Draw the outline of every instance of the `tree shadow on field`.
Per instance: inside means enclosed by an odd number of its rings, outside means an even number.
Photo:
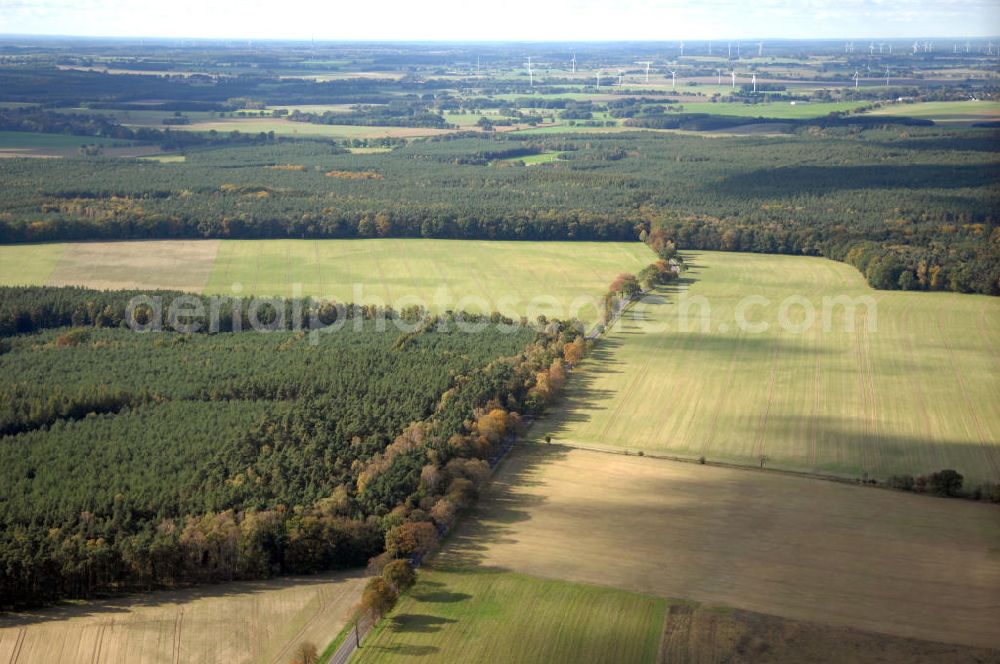
[[[431,633],[441,631],[441,627],[458,622],[456,620],[432,615],[422,614],[399,614],[392,617],[391,628],[394,632],[403,633]]]
[[[408,657],[419,657],[431,655],[439,651],[439,647],[426,645],[415,645],[399,644],[391,646],[363,645],[362,649],[373,650]]]
[[[497,469],[493,479],[481,496],[476,507],[461,523],[433,560],[433,567],[441,569],[501,569],[485,565],[489,550],[496,545],[517,543],[511,536],[514,524],[530,520],[534,509],[543,506],[548,499],[543,496],[525,493],[524,489],[542,485],[537,475],[543,467],[560,462],[570,451],[565,447],[540,443],[524,442],[518,444]],[[444,592],[449,596],[462,594]]]
[[[911,138],[903,140],[879,141],[874,144],[887,149],[904,149],[916,151],[940,151],[944,152],[965,151],[994,153],[1000,151],[1000,139],[995,132],[991,132],[987,135],[969,136],[956,136],[928,138]]]
[[[1000,483],[1000,444],[995,440],[989,445],[947,438],[935,438],[926,432],[922,434],[905,434],[886,431],[885,425],[867,430],[848,417],[773,415],[768,420],[767,444],[776,450],[801,450],[804,459],[784,458],[776,454],[769,462],[773,467],[836,475],[857,479],[868,478],[886,481],[893,475],[925,475],[948,468],[956,470],[965,477],[965,488],[971,491],[982,483]],[[807,457],[805,452],[814,449],[814,457]]]
[[[414,599],[419,602],[440,603],[455,603],[471,599],[472,596],[465,593],[453,592],[443,590],[434,592],[415,594],[413,595]]]

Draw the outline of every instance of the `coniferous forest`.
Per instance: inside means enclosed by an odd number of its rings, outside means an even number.
[[[0,390],[0,481],[6,489],[0,507],[0,606],[30,605],[59,598],[363,565],[409,531],[435,534],[449,527],[457,511],[471,502],[492,458],[518,432],[521,415],[537,413],[563,384],[563,347],[583,348],[574,328],[551,323],[542,331],[500,318],[432,317],[409,311],[405,327],[397,313],[352,306],[341,328],[312,337],[307,329],[183,334],[173,331],[137,333],[122,326],[124,295],[74,289],[5,289],[5,317],[32,322],[35,334],[7,336],[0,345],[0,370],[8,379]],[[56,327],[68,311],[78,325]],[[479,323],[476,333],[462,330],[462,323]],[[319,305],[299,303],[307,314]],[[333,323],[326,309],[317,316]]]

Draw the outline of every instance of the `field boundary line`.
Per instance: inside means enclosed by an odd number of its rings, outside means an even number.
[[[755,465],[707,459],[703,462],[697,458],[674,455],[633,451],[588,445],[570,442],[560,442],[542,443],[534,440],[534,444],[542,446],[558,446],[571,449],[577,449],[600,453],[641,458],[646,458],[662,461],[675,462],[733,469],[747,471],[781,474],[809,479],[826,481],[854,486],[861,486],[891,490],[890,487],[863,483],[860,479],[853,478],[847,475],[835,475],[783,468],[765,467],[761,468]]]

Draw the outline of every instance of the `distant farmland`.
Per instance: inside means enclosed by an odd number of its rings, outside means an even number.
[[[570,444],[706,458],[773,467],[884,479],[894,474],[921,474],[952,467],[965,475],[970,489],[978,482],[1000,482],[1000,357],[995,348],[995,331],[1000,328],[1000,299],[981,296],[939,293],[875,291],[848,265],[816,258],[712,252],[689,254],[689,282],[676,291],[662,292],[632,310],[570,380],[568,396],[550,420],[539,423],[537,433]],[[858,306],[855,324],[845,331],[843,309],[835,309],[830,331],[822,331],[822,297],[871,296],[877,305],[869,322],[867,308]],[[816,323],[806,331],[782,330],[778,324],[780,304],[790,296],[803,298],[815,307]],[[689,307],[690,332],[679,331],[683,298],[703,297],[710,307],[710,330],[702,332],[699,306]],[[735,309],[745,296],[763,297],[745,311],[750,324],[768,323],[764,333],[737,330]],[[801,324],[804,307],[797,304],[787,310],[789,321]],[[667,329],[645,332],[657,324]]]
[[[903,116],[933,120],[935,123],[956,124],[970,124],[978,122],[996,121],[1000,120],[1000,102],[981,100],[967,100],[966,101],[930,102],[886,104],[882,108],[871,111],[869,115],[880,115]]]
[[[310,642],[322,650],[348,622],[366,579],[355,573],[227,584],[196,590],[158,592],[132,598],[73,603],[24,615],[0,616],[0,661],[16,664],[105,664],[123,662],[131,664],[287,664],[299,643]]]
[[[376,240],[232,240],[158,241],[0,246],[0,284],[82,285],[99,288],[168,288],[225,295],[250,295],[334,297],[340,301],[381,302],[404,306],[419,299],[430,309],[500,310],[511,315],[530,315],[529,301],[538,296],[554,297],[566,314],[576,298],[599,298],[620,271],[636,272],[656,258],[642,243],[464,241],[460,240],[380,239]],[[535,314],[558,315],[558,309],[545,305],[548,300],[539,302]],[[590,323],[597,319],[594,306],[581,308],[579,316]]]

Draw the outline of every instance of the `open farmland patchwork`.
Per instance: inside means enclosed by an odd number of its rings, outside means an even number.
[[[836,626],[985,648],[999,648],[997,592],[1000,586],[1000,527],[994,506],[904,494],[755,471],[704,466],[530,443],[515,450],[483,498],[473,518],[465,521],[434,564],[446,568],[503,570],[695,601]]]
[[[539,423],[538,437],[548,434],[562,443],[729,461],[815,472],[884,479],[894,474],[924,474],[951,467],[966,476],[966,486],[1000,479],[1000,364],[993,332],[1000,327],[1000,300],[972,295],[872,291],[853,267],[817,258],[705,252],[688,255],[687,281],[678,289],[660,291],[633,308],[573,377],[565,401],[551,418]],[[824,297],[872,298],[873,308],[858,304],[853,324],[844,306],[830,306],[830,326],[823,328]],[[815,316],[814,324],[804,327],[810,306]],[[747,326],[737,325],[741,305]],[[783,311],[790,326],[778,324]],[[708,328],[701,327],[707,311]]]

